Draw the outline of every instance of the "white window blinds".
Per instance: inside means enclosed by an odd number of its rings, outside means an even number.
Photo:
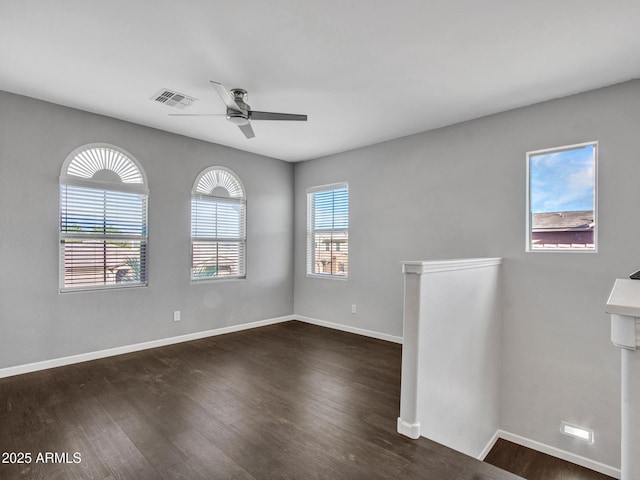
[[[147,194],[141,170],[131,159],[114,147],[94,146],[82,150],[64,164],[60,187],[60,235],[61,291],[147,285]],[[126,171],[126,178],[119,175]]]
[[[246,205],[243,188],[235,174],[221,167],[211,167],[200,174],[195,183],[192,196],[191,213],[192,270],[191,277],[193,281],[222,278],[241,278],[245,277],[246,239]]]
[[[348,210],[348,187],[345,183],[313,188],[307,191],[307,274],[313,276],[325,276],[346,278],[348,274],[348,229],[349,225]]]

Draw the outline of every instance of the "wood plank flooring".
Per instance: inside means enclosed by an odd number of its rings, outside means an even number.
[[[500,438],[486,457],[485,461],[521,476],[529,480],[613,480],[613,478],[586,468],[516,444]]]
[[[413,441],[396,433],[399,405],[401,346],[390,343],[293,321],[291,322],[9,378],[0,379],[0,452],[30,453],[32,463],[0,464],[0,479],[188,480],[211,479],[346,479],[513,480],[521,478],[423,438]],[[36,461],[38,454],[58,454],[57,463]],[[73,464],[76,451],[82,461]]]

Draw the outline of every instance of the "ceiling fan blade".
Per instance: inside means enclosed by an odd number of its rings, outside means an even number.
[[[214,88],[227,107],[234,110],[238,111],[242,110],[235,100],[233,96],[229,92],[223,85],[219,83],[214,81],[209,81]]]
[[[246,123],[246,124],[237,126],[239,127],[239,128],[242,132],[248,139],[256,137],[255,136],[255,134],[252,128],[250,123]]]
[[[250,113],[250,118],[253,120],[257,120],[296,121],[307,121],[307,115],[298,114],[294,114],[278,113],[271,112],[253,111],[253,109]]]
[[[204,113],[200,114],[177,114],[173,113],[171,114],[167,114],[170,116],[226,116],[226,114],[222,114],[214,113],[208,114]]]

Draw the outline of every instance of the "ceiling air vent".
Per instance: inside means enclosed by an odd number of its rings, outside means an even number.
[[[187,108],[193,104],[198,99],[166,89],[162,89],[155,95],[151,99],[157,102],[162,103],[170,107],[174,107],[176,108],[183,109]]]

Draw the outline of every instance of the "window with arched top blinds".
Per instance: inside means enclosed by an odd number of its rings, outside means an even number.
[[[196,181],[195,193],[207,195],[227,196],[231,198],[244,198],[244,190],[238,178],[230,171],[221,167],[212,167],[201,172]]]
[[[70,154],[63,165],[60,178],[60,291],[69,291],[127,287],[147,285],[147,207],[148,191],[144,172],[130,154],[115,146],[103,144],[92,144],[81,147]]]
[[[246,271],[246,201],[244,189],[238,177],[231,171],[223,167],[209,167],[199,174],[194,183],[191,206],[191,280],[196,281],[226,278],[244,278]]]
[[[67,176],[88,179],[99,179],[102,175],[107,174],[109,179],[113,179],[117,178],[116,182],[120,182],[124,184],[145,184],[144,179],[140,169],[128,154],[115,147],[106,145],[94,145],[96,146],[84,147],[70,156],[64,172]]]

